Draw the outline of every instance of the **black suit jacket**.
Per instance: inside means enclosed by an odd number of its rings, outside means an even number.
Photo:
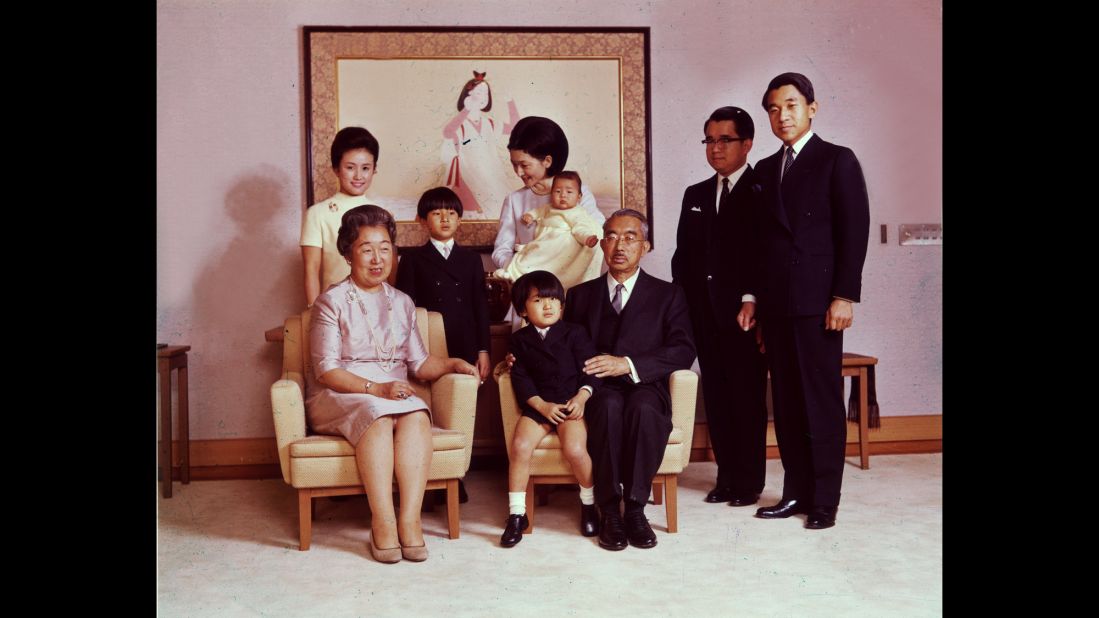
[[[682,287],[650,276],[642,270],[629,299],[621,314],[617,340],[612,350],[597,350],[619,356],[629,356],[635,367],[642,384],[654,384],[665,396],[668,403],[668,376],[675,370],[690,368],[696,356],[686,299]],[[592,341],[598,341],[603,304],[610,305],[606,274],[567,290],[563,320],[585,326]]]
[[[536,394],[549,402],[563,404],[575,395],[581,386],[588,385],[595,391],[601,383],[601,379],[583,373],[582,368],[586,360],[596,356],[595,346],[584,328],[580,325],[559,321],[550,327],[544,340],[540,336],[533,325],[527,325],[510,336],[510,351],[516,358],[511,370],[513,388],[519,404],[532,412],[536,412],[525,402]]]
[[[475,364],[479,350],[488,351],[490,342],[488,311],[483,264],[479,254],[455,244],[449,257],[445,259],[429,241],[421,247],[403,249],[397,272],[396,287],[411,297],[416,305],[443,314],[448,354]]]
[[[780,183],[781,150],[757,163],[757,169],[763,197],[758,218],[761,256],[761,266],[757,294],[760,313],[767,315],[793,317],[825,314],[834,296],[856,301],[860,300],[862,270],[866,255],[869,231],[869,210],[867,190],[860,165],[851,149],[826,142],[814,134],[794,161],[785,179]]]
[[[726,318],[720,323],[736,330],[735,316],[744,293],[753,293],[758,284],[751,278],[757,273],[756,221],[761,188],[755,171],[749,164],[716,213],[715,200],[719,184],[718,175],[688,187],[684,193],[677,233],[677,246],[672,258],[672,281],[683,287],[692,310],[697,312],[709,304],[715,317]]]

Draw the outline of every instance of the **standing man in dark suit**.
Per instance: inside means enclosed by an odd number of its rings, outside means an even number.
[[[807,512],[806,529],[820,529],[834,526],[840,495],[847,427],[844,408],[841,371],[844,330],[853,323],[853,305],[860,300],[862,270],[867,249],[869,229],[868,193],[861,168],[852,150],[824,141],[810,129],[818,108],[812,84],[803,74],[785,72],[770,81],[762,100],[774,134],[784,143],[780,151],[760,161],[757,168],[763,190],[763,206],[759,216],[761,271],[757,291],[761,326],[772,379],[776,435],[785,473],[782,499],[777,505],[757,509],[757,518],[783,518]],[[742,327],[751,324],[755,307],[747,302],[738,317]]]
[[[570,288],[566,296],[564,320],[585,326],[600,354],[585,361],[584,372],[603,379],[603,384],[587,402],[588,448],[592,458],[596,500],[601,514],[599,545],[607,550],[622,550],[627,544],[643,548],[654,547],[658,541],[642,511],[651,493],[651,482],[661,463],[672,427],[668,376],[677,369],[689,369],[696,357],[685,296],[680,286],[655,278],[639,269],[640,258],[650,250],[646,217],[634,209],[621,209],[604,222],[603,254],[610,270],[606,275]],[[625,513],[619,513],[624,498]]]
[[[682,286],[686,294],[700,365],[708,431],[718,468],[715,487],[704,499],[710,503],[727,502],[731,507],[756,504],[765,482],[767,412],[766,407],[766,365],[753,333],[740,327],[733,315],[743,302],[755,302],[748,277],[754,272],[755,222],[760,188],[754,170],[746,162],[754,139],[754,124],[749,114],[740,108],[729,106],[716,109],[704,124],[706,159],[717,174],[685,189],[672,262],[673,282]]]

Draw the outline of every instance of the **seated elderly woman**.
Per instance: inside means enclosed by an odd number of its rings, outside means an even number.
[[[390,213],[379,207],[365,204],[344,213],[335,245],[351,267],[351,275],[320,294],[313,305],[310,335],[311,353],[318,384],[310,388],[305,402],[309,424],[318,433],[344,436],[354,446],[358,471],[364,484],[372,515],[370,551],[377,561],[424,560],[428,556],[421,528],[420,512],[432,454],[431,422],[427,403],[418,397],[408,381],[409,370],[416,378],[432,381],[447,373],[477,374],[476,368],[458,357],[445,359],[429,355],[415,325],[415,307],[410,297],[386,283],[395,261],[395,223]],[[394,471],[401,497],[399,515],[395,514],[392,493]]]

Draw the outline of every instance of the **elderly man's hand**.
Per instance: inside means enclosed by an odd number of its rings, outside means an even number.
[[[583,369],[586,374],[602,378],[626,375],[630,374],[630,368],[629,364],[624,357],[608,355],[599,355],[586,361]]]

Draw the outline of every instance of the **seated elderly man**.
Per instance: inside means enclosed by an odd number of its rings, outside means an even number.
[[[652,480],[661,463],[672,426],[668,377],[676,370],[690,368],[696,356],[684,293],[679,286],[653,277],[639,269],[640,258],[650,250],[647,221],[639,211],[624,208],[611,215],[604,224],[603,253],[609,269],[606,275],[573,287],[566,293],[564,320],[585,326],[599,353],[584,364],[585,373],[603,378],[603,384],[587,402],[585,416],[589,430],[588,447],[593,463],[595,498],[601,513],[599,545],[614,552],[630,545],[643,548],[655,547],[657,539],[642,511],[650,495]],[[624,515],[619,511],[625,498]]]

